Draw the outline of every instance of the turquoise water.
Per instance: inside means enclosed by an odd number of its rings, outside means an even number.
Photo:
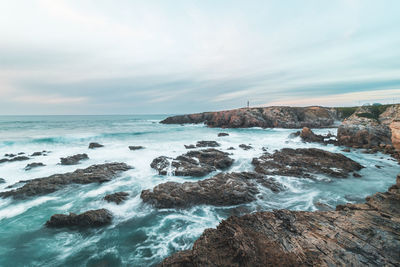
[[[245,212],[283,208],[295,210],[316,210],[315,202],[320,202],[333,206],[347,202],[361,202],[366,196],[379,191],[385,191],[394,181],[399,169],[398,164],[383,154],[369,155],[357,151],[344,154],[367,167],[360,172],[363,178],[333,179],[322,177],[318,180],[311,180],[288,177],[275,177],[288,187],[287,191],[277,194],[262,188],[257,200],[250,204],[232,207],[199,206],[183,210],[168,209],[158,210],[142,203],[139,192],[166,181],[180,182],[200,179],[191,177],[158,176],[150,167],[151,160],[160,155],[176,156],[186,152],[183,144],[192,144],[200,140],[215,140],[221,143],[221,150],[244,143],[253,145],[253,150],[245,151],[238,149],[232,151],[235,162],[229,171],[252,171],[251,159],[262,154],[262,147],[267,147],[269,151],[286,147],[317,147],[335,152],[342,152],[340,147],[304,144],[297,138],[291,139],[287,136],[295,130],[277,129],[212,129],[199,125],[164,125],[157,123],[166,116],[142,115],[138,116],[8,116],[0,117],[0,154],[24,152],[29,155],[36,151],[49,150],[50,155],[36,157],[27,161],[0,164],[0,177],[6,180],[6,184],[0,184],[0,191],[6,191],[6,187],[19,181],[67,172],[104,162],[124,162],[135,167],[112,181],[99,185],[72,186],[52,194],[20,201],[0,198],[0,266],[150,266],[158,263],[165,257],[179,250],[188,249],[206,228],[216,227],[222,219]],[[43,224],[55,213],[81,212],[105,207],[113,213],[114,219],[111,225],[103,228],[83,230],[47,229]],[[126,190],[130,195],[130,199],[119,206],[102,201],[105,194]],[[78,153],[87,153],[90,159],[75,166],[59,166],[60,158]],[[30,162],[43,162],[46,166],[27,171],[23,168]],[[93,150],[86,148],[90,142],[99,142],[106,147]],[[127,148],[131,145],[145,145],[145,150],[131,151]],[[221,131],[228,132],[231,136],[220,138],[216,136]],[[325,133],[333,129],[320,129],[317,133]],[[384,166],[380,170],[375,165]]]

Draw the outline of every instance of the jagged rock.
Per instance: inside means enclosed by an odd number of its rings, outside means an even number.
[[[18,155],[22,155],[26,153],[24,152],[19,152]]]
[[[229,147],[229,148],[226,149],[228,150],[237,150],[233,147]]]
[[[0,178],[0,184],[5,183],[6,183],[6,180],[4,178]]]
[[[228,133],[220,132],[222,133],[218,133],[218,137],[230,136],[229,135]]]
[[[77,154],[75,155],[59,159],[61,160],[61,165],[74,165],[78,164],[81,160],[85,160],[89,159],[88,155],[86,154]]]
[[[7,158],[0,159],[0,163],[8,162],[23,161],[28,160],[31,158],[24,156],[16,156],[14,157],[9,159]]]
[[[56,214],[51,217],[49,221],[45,222],[47,227],[70,227],[74,226],[81,227],[97,227],[107,225],[112,222],[112,214],[108,210],[104,209],[100,209],[96,210],[90,210],[78,215],[71,212],[69,215],[60,214]]]
[[[210,127],[233,128],[240,128],[255,127],[270,128],[274,127],[285,128],[300,128],[305,127],[319,128],[333,126],[334,122],[338,119],[337,110],[333,108],[315,107],[276,107],[252,108],[243,108],[239,109],[215,112],[209,112],[194,114],[174,116],[165,119],[160,123],[171,124],[198,123],[205,123]]]
[[[88,148],[91,149],[103,147],[105,146],[98,143],[94,142],[93,142],[89,144]]]
[[[253,148],[252,146],[244,144],[241,144],[238,146],[244,150],[249,150]]]
[[[252,163],[255,167],[255,171],[267,175],[278,175],[300,177],[309,178],[313,178],[315,174],[322,174],[338,178],[346,178],[352,172],[359,171],[363,166],[347,157],[339,153],[334,153],[319,149],[313,148],[303,148],[297,149],[285,148],[274,152],[273,154],[267,153],[258,158],[253,158]]]
[[[353,177],[359,178],[362,177],[361,175],[355,172],[353,173]]]
[[[305,142],[315,142],[325,144],[335,144],[337,140],[333,140],[330,138],[335,137],[335,136],[329,133],[326,135],[318,135],[313,132],[310,128],[306,127],[304,127],[300,133],[299,135],[301,139]]]
[[[218,147],[221,145],[218,142],[214,141],[198,141],[196,145],[196,147]]]
[[[129,149],[133,151],[136,150],[140,150],[146,148],[142,146],[129,146]]]
[[[9,153],[11,154],[4,154],[4,157],[14,157],[17,155],[15,154]]]
[[[239,217],[233,216],[221,222],[216,229],[206,229],[201,236],[194,244],[192,249],[179,252],[165,259],[159,266],[260,266],[400,266],[400,240],[399,236],[400,222],[400,177],[397,177],[397,185],[392,186],[387,193],[379,193],[367,198],[366,204],[355,204],[339,205],[335,211],[320,211],[314,212],[279,210],[268,212],[258,212]]]
[[[190,151],[174,159],[163,156],[161,156],[153,160],[151,167],[157,170],[160,175],[166,175],[170,172],[177,176],[191,176],[200,177],[212,172],[218,169],[222,170],[226,169],[232,165],[233,161],[229,156],[229,154],[215,149],[207,149],[203,150],[195,151]]]
[[[21,199],[33,196],[49,194],[66,187],[67,185],[74,184],[78,184],[101,183],[109,181],[122,172],[133,168],[124,163],[106,163],[102,164],[94,165],[84,169],[78,169],[72,172],[61,174],[55,174],[44,178],[40,178],[24,181],[19,181],[26,184],[21,187],[10,191],[0,192],[0,197],[4,198],[7,197],[12,197],[16,199]]]
[[[31,153],[33,154],[30,156],[48,156],[46,155],[50,152],[48,151],[42,150],[44,151]]]
[[[129,194],[125,192],[115,192],[117,193],[110,194],[105,196],[104,199],[105,200],[108,202],[114,202],[118,205],[128,199]]]
[[[148,203],[158,208],[185,208],[197,205],[207,205],[226,206],[235,205],[252,202],[256,198],[256,194],[259,192],[257,188],[256,182],[260,183],[264,186],[269,188],[274,192],[278,192],[284,189],[282,185],[272,178],[267,178],[266,176],[254,173],[220,173],[211,178],[199,181],[182,183],[172,182],[163,183],[158,185],[151,190],[142,190],[141,197],[145,203]]]
[[[347,148],[342,150],[343,152],[347,152],[348,153],[352,151],[348,148]]]
[[[186,149],[193,149],[197,147],[194,145],[184,145]]]
[[[42,166],[46,166],[42,163],[38,163],[34,162],[34,163],[27,164],[25,168],[24,167],[25,171],[32,170],[30,169],[40,167]]]

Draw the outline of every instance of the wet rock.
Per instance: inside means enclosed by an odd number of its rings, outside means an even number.
[[[55,174],[44,178],[40,178],[24,181],[19,181],[26,183],[21,187],[10,191],[0,192],[0,197],[4,198],[7,197],[12,197],[16,199],[22,199],[28,197],[49,194],[61,189],[62,189],[71,184],[78,184],[101,183],[109,181],[116,177],[119,173],[133,168],[124,163],[106,163],[104,164],[93,165],[84,169],[78,169],[72,172],[61,174]]]
[[[0,178],[0,184],[5,183],[6,183],[6,180],[4,178]]]
[[[337,143],[335,139],[331,139],[334,138],[336,137],[330,133],[329,133],[326,135],[318,135],[313,132],[310,128],[306,127],[304,127],[300,133],[299,135],[301,139],[305,142],[315,142],[325,144],[335,144]]]
[[[27,164],[25,168],[24,167],[25,171],[31,170],[31,169],[43,166],[44,166],[46,165],[42,163],[38,163],[34,162],[34,163]]]
[[[17,155],[15,154],[9,153],[11,154],[4,154],[4,157],[14,157]]]
[[[26,153],[24,152],[19,152],[18,155],[22,155]]]
[[[392,186],[387,193],[379,193],[367,198],[366,204],[355,204],[339,205],[335,211],[319,211],[313,212],[280,210],[253,213],[239,217],[234,216],[222,221],[216,229],[206,229],[190,250],[181,251],[165,259],[160,265],[164,267],[169,266],[400,266],[400,241],[399,237],[400,221],[400,176],[396,185]]]
[[[89,149],[93,149],[103,147],[105,146],[95,142],[93,142],[91,143],[90,143],[88,147]]]
[[[270,128],[274,127],[283,128],[300,128],[305,127],[320,128],[333,126],[335,121],[338,119],[337,110],[333,108],[313,107],[278,107],[253,108],[245,108],[215,112],[209,112],[194,114],[174,116],[161,121],[161,123],[168,124],[199,123],[205,123],[210,127],[233,128],[242,128],[255,127]]]
[[[279,151],[275,151],[273,154],[267,153],[258,158],[253,158],[252,163],[255,167],[255,171],[267,175],[278,175],[300,177],[309,178],[313,178],[316,173],[338,178],[346,178],[352,172],[359,171],[363,166],[347,157],[339,153],[334,153],[319,149],[313,148],[305,148],[297,149],[285,148]]]
[[[253,148],[252,146],[244,144],[240,144],[239,147],[244,150],[249,150]]]
[[[362,177],[361,175],[355,172],[353,173],[353,177],[359,178]]]
[[[129,149],[133,151],[136,150],[140,150],[146,148],[142,146],[129,146]]]
[[[43,151],[36,152],[32,153],[31,157],[32,156],[47,156],[47,155],[50,151],[43,150]]]
[[[218,142],[214,141],[198,141],[196,145],[196,147],[218,147],[221,145]]]
[[[78,164],[81,160],[85,160],[89,159],[88,155],[86,154],[77,154],[75,155],[59,159],[61,160],[61,165],[74,165]]]
[[[314,204],[317,209],[321,211],[329,211],[334,210],[334,208],[327,204],[320,202],[315,202]]]
[[[12,158],[6,158],[0,159],[0,163],[8,162],[23,161],[28,160],[31,158],[24,156],[16,156]]]
[[[229,154],[215,149],[207,149],[203,150],[195,151],[190,151],[174,159],[163,156],[161,156],[153,160],[151,164],[152,168],[157,170],[160,175],[167,175],[168,173],[172,173],[177,176],[191,176],[200,177],[210,173],[218,169],[222,170],[226,169],[231,166],[234,160],[229,157]]]
[[[264,182],[263,185],[269,188],[274,192],[279,192],[285,188],[273,179],[254,173],[245,173],[220,173],[211,178],[199,181],[182,183],[170,182],[163,183],[158,185],[151,190],[143,190],[141,194],[142,200],[158,208],[185,208],[197,205],[204,205],[227,206],[248,203],[254,201],[258,192],[256,182]]]
[[[228,133],[220,132],[222,133],[218,133],[218,137],[222,137],[229,136],[229,134]]]
[[[380,169],[384,166],[377,165],[375,165],[376,168]]]
[[[69,215],[60,214],[56,214],[51,217],[49,221],[45,222],[47,227],[53,227],[57,228],[64,227],[70,227],[74,226],[81,227],[98,227],[110,224],[112,221],[112,215],[109,210],[103,209],[99,209],[97,210],[92,210],[79,214],[70,213]]]
[[[343,152],[347,152],[348,153],[352,151],[348,148],[347,148],[342,150]]]
[[[229,147],[229,148],[226,149],[228,150],[237,150],[233,147]]]
[[[193,149],[197,147],[194,145],[184,145],[186,149]]]
[[[114,202],[118,205],[128,199],[129,194],[125,192],[115,192],[117,193],[110,194],[105,196],[104,199],[105,200],[108,202]]]

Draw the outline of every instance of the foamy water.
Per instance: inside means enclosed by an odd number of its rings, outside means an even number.
[[[249,204],[231,207],[198,206],[188,209],[155,209],[141,201],[140,192],[167,181],[194,181],[200,179],[191,177],[159,176],[150,166],[151,160],[162,155],[175,157],[188,151],[183,146],[202,140],[214,140],[219,142],[223,151],[232,146],[237,149],[230,152],[235,164],[227,171],[252,171],[251,159],[263,154],[262,147],[271,152],[283,148],[316,147],[335,152],[341,152],[341,147],[302,143],[299,138],[291,139],[287,136],[296,130],[278,129],[212,129],[199,125],[162,125],[157,122],[166,116],[47,116],[41,117],[0,117],[0,154],[24,152],[29,155],[37,151],[47,150],[51,152],[46,156],[32,157],[30,161],[25,161],[0,164],[0,177],[6,180],[6,184],[0,184],[0,191],[6,191],[6,187],[19,181],[42,177],[57,173],[63,173],[105,162],[124,162],[134,167],[117,178],[104,184],[72,185],[55,193],[20,201],[0,198],[0,266],[94,266],[100,263],[107,263],[111,266],[146,266],[157,264],[165,257],[179,250],[189,249],[205,228],[216,227],[222,219],[247,212],[276,209],[315,210],[317,202],[333,206],[347,202],[361,202],[366,196],[379,191],[386,191],[389,185],[393,184],[399,168],[396,162],[382,154],[369,155],[356,151],[344,154],[365,166],[360,172],[363,178],[333,179],[325,177],[315,180],[275,176],[277,180],[287,187],[286,191],[276,194],[261,186],[257,200]],[[105,207],[113,213],[114,219],[111,225],[103,228],[82,230],[56,229],[46,229],[43,224],[55,213],[81,212]],[[118,191],[127,191],[130,195],[129,199],[120,206],[103,201],[104,195]],[[70,156],[79,153],[87,153],[90,159],[73,166],[59,166],[60,157]],[[25,171],[24,167],[31,162],[42,162],[47,166]],[[87,148],[90,142],[99,142],[106,147],[92,150]],[[238,144],[250,144],[254,149],[246,151],[238,148]],[[134,151],[127,149],[132,145],[142,145],[146,149]],[[218,132],[229,132],[229,137],[217,137]],[[335,132],[335,129],[320,129],[317,133]],[[212,177],[213,173],[201,179]],[[376,165],[383,166],[379,170]]]

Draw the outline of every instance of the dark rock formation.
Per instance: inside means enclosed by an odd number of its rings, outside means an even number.
[[[42,163],[38,163],[34,162],[34,163],[27,164],[25,168],[24,167],[25,171],[31,170],[31,169],[43,166],[44,166],[46,165]]]
[[[117,193],[110,194],[105,196],[104,199],[105,200],[108,202],[114,202],[118,205],[128,199],[129,194],[125,192],[115,192]]]
[[[249,150],[253,148],[252,146],[244,144],[241,144],[238,146],[244,150]]]
[[[184,145],[186,149],[192,149],[196,148],[196,146],[191,144],[192,145]]]
[[[305,148],[297,149],[285,148],[279,151],[276,151],[272,154],[266,153],[260,157],[252,159],[252,163],[255,167],[255,171],[267,175],[278,175],[300,177],[309,178],[313,178],[315,174],[322,174],[338,178],[346,178],[352,172],[359,171],[363,166],[347,157],[339,153],[334,153],[319,149],[313,148]]]
[[[94,142],[93,142],[89,144],[88,148],[91,149],[103,147],[105,146],[98,143]]]
[[[258,192],[256,182],[260,183],[264,186],[269,188],[274,192],[279,192],[285,188],[273,179],[259,174],[242,172],[244,173],[221,173],[211,178],[199,181],[182,183],[170,182],[163,183],[158,185],[151,190],[142,190],[141,197],[144,202],[151,204],[158,208],[184,208],[203,204],[207,205],[226,206],[235,205],[252,202],[255,199]]]
[[[310,128],[306,127],[304,127],[300,133],[299,131],[299,135],[301,139],[305,142],[315,142],[325,144],[335,144],[338,142],[335,140],[330,139],[335,136],[329,133],[326,135],[318,135],[313,132]]]
[[[59,159],[61,160],[61,165],[74,165],[78,164],[81,160],[85,160],[89,159],[88,155],[86,154],[77,154],[75,155]]]
[[[221,145],[218,142],[214,141],[198,141],[196,145],[196,147],[218,147]]]
[[[229,135],[228,133],[220,132],[222,133],[218,133],[218,137],[230,136]]]
[[[6,158],[0,159],[0,163],[8,162],[23,161],[28,160],[31,158],[24,156],[15,156],[12,158]]]
[[[146,148],[142,146],[129,146],[129,149],[133,151],[136,150],[140,150]]]
[[[0,178],[0,184],[5,183],[6,183],[6,180],[4,178]]]
[[[7,153],[3,155],[5,156],[3,157],[15,157],[16,155],[17,154]]]
[[[46,223],[46,227],[71,227],[75,226],[80,227],[98,227],[110,224],[112,221],[112,214],[108,210],[104,209],[99,209],[97,210],[92,210],[79,214],[70,213],[69,215],[60,214],[56,214],[51,217]]]
[[[336,211],[321,211],[313,212],[278,210],[270,212],[258,212],[239,217],[233,216],[221,222],[217,229],[206,229],[202,235],[194,244],[193,249],[179,252],[167,258],[162,262],[161,266],[264,266],[400,266],[400,240],[399,236],[400,222],[400,177],[397,177],[397,184],[393,186],[386,193],[379,193],[367,198],[365,204],[350,204],[337,206]]]
[[[312,107],[280,107],[248,108],[243,108],[239,109],[215,112],[208,112],[196,114],[174,116],[165,119],[160,123],[171,124],[198,123],[204,123],[211,127],[234,128],[261,127],[264,128],[276,127],[283,128],[295,128],[310,127],[315,128],[328,127],[332,126],[337,118],[337,112],[335,108]]]
[[[78,169],[72,172],[61,174],[56,174],[43,178],[39,178],[26,181],[19,181],[26,183],[21,187],[10,191],[0,192],[0,197],[13,197],[16,199],[21,199],[33,196],[49,194],[66,187],[67,185],[74,184],[78,184],[101,183],[109,181],[120,173],[127,170],[131,169],[131,167],[124,163],[107,163],[103,164],[93,165],[84,169]]]
[[[157,170],[160,175],[166,175],[170,172],[177,176],[191,176],[200,177],[218,169],[222,170],[226,169],[232,165],[233,161],[229,156],[229,154],[215,149],[206,149],[204,150],[194,151],[190,151],[174,159],[163,156],[161,156],[153,160],[151,167]]]
[[[237,150],[233,147],[229,147],[229,148],[226,149],[228,150]]]
[[[33,154],[30,156],[47,156],[47,155],[50,151],[42,150],[44,151],[31,153]]]

